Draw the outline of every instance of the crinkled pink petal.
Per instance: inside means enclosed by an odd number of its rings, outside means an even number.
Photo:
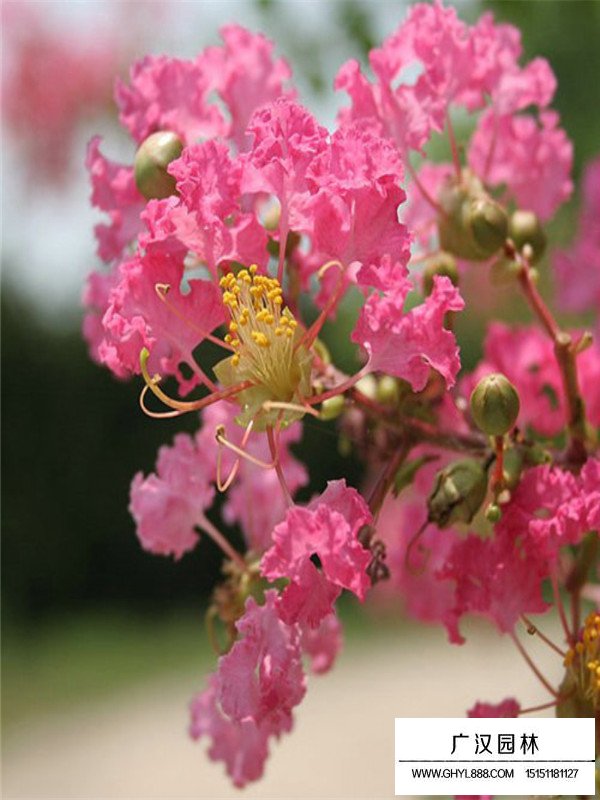
[[[170,555],[179,558],[194,547],[198,540],[195,527],[200,521],[205,510],[211,505],[214,495],[214,490],[203,453],[197,448],[193,440],[186,434],[177,434],[171,447],[163,446],[159,451],[156,472],[145,478],[140,472],[134,477],[131,488],[129,509],[136,523],[136,532],[144,549],[157,554]]]
[[[191,721],[189,730],[191,738],[199,739],[206,735],[211,741],[208,754],[213,761],[224,761],[227,772],[236,787],[242,788],[248,783],[259,779],[263,776],[265,762],[268,756],[268,740],[270,732],[267,726],[258,726],[253,719],[246,719],[240,722],[231,721],[223,714],[218,702],[218,676],[212,675],[207,688],[193,698],[190,704]]]
[[[231,119],[228,134],[241,152],[248,148],[248,139],[246,132],[249,120],[256,109],[283,96],[291,98],[295,97],[295,91],[286,87],[291,75],[291,70],[285,59],[273,59],[273,43],[261,34],[255,34],[238,25],[226,25],[220,31],[224,46],[207,49],[208,55],[213,58],[218,65],[217,90],[227,107]]]
[[[297,627],[287,625],[279,618],[277,593],[271,590],[265,593],[265,605],[259,606],[252,597],[247,600],[244,614],[235,625],[240,636],[228,653],[219,659],[218,676],[218,698],[223,711],[232,721],[239,722],[249,718],[259,725],[266,723],[274,734],[290,730],[292,723],[292,709],[301,702],[305,693],[305,675],[302,667],[299,631]]]
[[[559,128],[559,116],[554,112],[547,111],[539,114],[539,122],[532,116],[523,114],[510,116],[498,117],[490,110],[482,115],[471,139],[468,154],[468,162],[475,173],[483,176],[490,185],[505,185],[516,202],[521,208],[533,211],[544,221],[552,217],[558,207],[570,197],[573,186],[571,179],[573,148],[563,129]]]
[[[370,371],[382,371],[408,381],[416,392],[425,388],[432,367],[441,374],[449,388],[453,386],[460,367],[459,350],[453,333],[444,327],[444,319],[447,311],[461,311],[465,305],[458,291],[447,277],[435,277],[433,291],[422,304],[405,313],[403,309],[406,296],[412,287],[407,277],[381,295],[375,292],[370,295],[362,309],[351,339],[360,344],[368,354]]]
[[[97,135],[89,142],[85,164],[89,172],[92,188],[91,201],[94,206],[107,213],[110,219],[110,225],[102,223],[94,227],[98,244],[98,254],[101,259],[108,262],[121,256],[126,246],[132,242],[141,229],[140,214],[145,205],[145,201],[138,191],[135,183],[132,167],[111,162],[101,154],[99,147],[101,138]]]
[[[242,155],[243,171],[241,184],[243,191],[253,194],[266,193],[275,197],[280,205],[279,235],[285,235],[290,229],[301,232],[308,232],[311,226],[309,217],[304,210],[305,199],[310,194],[307,173],[314,159],[328,148],[328,132],[318,125],[314,117],[300,105],[285,98],[280,99],[258,110],[251,118],[247,131],[252,137],[252,142],[247,152]]]
[[[119,279],[111,292],[109,305],[103,319],[105,338],[98,348],[99,358],[118,375],[140,373],[140,352],[145,346],[150,352],[149,371],[176,375],[183,390],[192,388],[197,379],[187,380],[180,374],[179,363],[190,361],[193,350],[212,330],[224,321],[224,313],[220,289],[208,280],[189,280],[187,293],[182,292],[181,285],[184,275],[184,250],[178,248],[172,252],[165,248],[147,248],[144,255],[137,255],[120,266]],[[170,308],[158,297],[156,284],[169,285],[168,300]]]
[[[370,553],[358,542],[358,533],[361,527],[371,521],[369,509],[354,489],[346,487],[343,480],[328,485],[328,490],[308,508],[294,507],[289,509],[284,520],[273,531],[273,545],[265,554],[261,562],[261,572],[271,580],[286,576],[291,582],[284,592],[282,603],[290,620],[302,611],[304,617],[306,603],[312,602],[311,589],[319,598],[319,607],[325,609],[329,595],[342,588],[350,590],[363,600],[370,583],[366,570],[371,558]],[[310,568],[310,558],[317,554],[322,566],[322,576]],[[315,627],[320,620],[312,613],[310,623]]]
[[[225,134],[227,129],[225,120],[217,105],[210,102],[210,93],[216,89],[219,72],[204,54],[200,54],[195,61],[172,58],[165,56],[146,56],[131,67],[129,85],[119,80],[116,85],[115,98],[120,110],[120,120],[137,142],[141,142],[150,134],[159,130],[169,130],[175,132],[185,143],[192,143],[202,137],[209,138]]]
[[[444,565],[437,574],[441,579],[451,579],[455,581],[455,612],[458,618],[470,612],[481,615],[493,621],[501,632],[511,632],[523,613],[542,613],[548,609],[541,592],[541,582],[549,573],[543,559],[534,558],[532,552],[517,547],[513,537],[497,536],[492,539],[481,539],[478,535],[471,534],[464,539],[455,542]]]

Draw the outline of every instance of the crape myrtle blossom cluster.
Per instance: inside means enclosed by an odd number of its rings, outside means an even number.
[[[485,14],[473,27],[460,22],[454,9],[436,3],[414,5],[397,31],[370,55],[371,80],[354,60],[341,67],[334,84],[351,96],[333,131],[325,130],[297,100],[288,66],[264,37],[232,25],[221,30],[222,45],[209,47],[193,60],[149,56],[132,67],[129,83],[116,84],[120,118],[137,148],[131,165],[111,162],[95,138],[87,151],[93,202],[108,218],[95,229],[104,269],[91,273],[86,286],[84,331],[92,357],[120,378],[141,375],[140,407],[153,418],[200,414],[196,435],[179,434],[159,451],[155,472],[132,479],[130,508],[141,544],[148,552],[180,558],[210,537],[224,552],[223,574],[207,613],[208,634],[219,655],[217,669],[191,704],[191,736],[209,740],[209,757],[222,762],[239,787],[262,776],[270,744],[293,726],[293,712],[306,692],[307,672],[326,673],[342,645],[336,602],[344,589],[360,599],[384,594],[417,620],[444,625],[453,644],[464,642],[459,623],[467,613],[483,616],[510,638],[540,680],[558,714],[599,714],[597,614],[582,622],[582,598],[592,596],[600,514],[600,462],[596,454],[600,409],[600,350],[588,330],[563,331],[536,287],[546,241],[543,224],[570,195],[571,145],[550,105],[557,81],[543,58],[522,65],[519,32]],[[461,295],[461,274],[476,270],[526,298],[533,321],[517,326],[490,321],[481,362],[471,374],[462,374],[453,320],[478,299]],[[341,447],[350,445],[365,464],[365,482],[356,489],[335,475],[308,504],[294,500],[310,473],[289,448],[300,439],[304,417],[336,422]],[[364,361],[351,376],[337,368],[319,334],[349,297],[362,298],[351,337]],[[565,663],[565,681],[555,689],[534,665],[519,636],[523,627],[546,642]],[[572,255],[563,255],[558,274],[585,256],[594,267],[599,250],[593,211],[585,212]],[[433,132],[448,137],[450,163],[412,166],[412,150],[423,155]],[[561,618],[566,642],[554,644],[529,618],[555,607]],[[498,703],[477,702],[471,716],[509,716],[532,711],[511,698]],[[214,520],[216,493],[223,493],[222,521],[241,528],[246,552],[238,552]],[[451,123],[457,107],[476,116],[471,142],[459,144]],[[208,342],[222,353],[214,366],[202,357]],[[586,207],[594,205],[594,172],[586,185]],[[303,318],[308,299],[313,302],[313,322]]]

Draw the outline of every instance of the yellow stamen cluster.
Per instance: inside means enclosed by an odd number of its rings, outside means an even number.
[[[247,269],[241,269],[237,274],[229,273],[221,278],[220,285],[223,291],[223,301],[230,313],[231,319],[225,340],[234,350],[230,365],[242,370],[258,383],[269,388],[274,397],[293,394],[295,387],[290,384],[298,379],[292,378],[294,357],[294,337],[297,324],[290,311],[283,304],[282,288],[277,280],[268,276],[257,274],[257,266],[253,265]]]
[[[564,662],[570,673],[579,693],[596,708],[600,708],[600,613],[592,612],[586,619],[581,638],[575,645],[568,650]]]

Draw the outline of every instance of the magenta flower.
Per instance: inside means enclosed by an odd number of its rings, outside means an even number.
[[[513,698],[507,698],[496,704],[477,702],[474,707],[467,711],[467,716],[473,718],[514,718],[520,715],[521,708],[520,704]]]

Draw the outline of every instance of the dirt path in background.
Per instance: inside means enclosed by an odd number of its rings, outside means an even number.
[[[393,798],[393,716],[461,716],[477,700],[498,701],[513,694],[526,706],[546,701],[546,695],[506,637],[501,640],[478,628],[464,647],[447,647],[440,630],[425,630],[419,640],[398,636],[397,640],[353,642],[331,675],[311,680],[306,699],[298,711],[295,731],[274,746],[264,781],[236,793],[223,774],[223,765],[211,763],[204,754],[205,744],[191,743],[185,735],[187,700],[203,683],[191,676],[172,677],[119,696],[100,706],[81,707],[67,714],[43,718],[15,731],[3,748],[3,799],[23,798],[137,798],[237,798],[370,798]],[[529,649],[550,679],[557,680],[561,672],[560,659],[541,643],[528,640]]]

